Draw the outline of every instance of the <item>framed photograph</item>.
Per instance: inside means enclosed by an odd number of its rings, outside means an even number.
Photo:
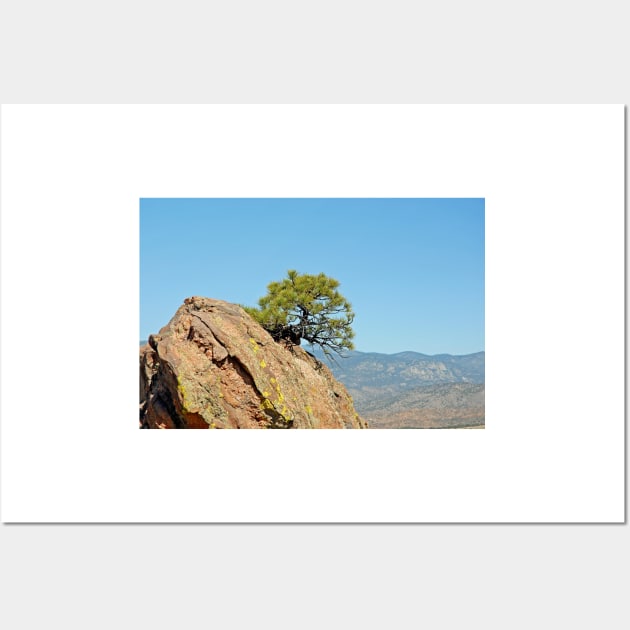
[[[484,199],[317,198],[165,199],[140,199],[140,429],[254,429],[259,428],[328,429],[484,429]]]
[[[624,109],[622,105],[502,106],[279,105],[137,106],[2,106],[2,522],[571,523],[624,522]],[[144,431],[137,428],[318,428],[299,431]],[[138,400],[138,342],[142,351]]]

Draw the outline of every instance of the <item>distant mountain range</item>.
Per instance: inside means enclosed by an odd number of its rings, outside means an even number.
[[[402,393],[365,400],[361,405],[355,402],[356,408],[369,423],[370,428],[456,428],[481,427],[485,425],[485,385],[468,383],[448,383],[437,385],[420,386]]]
[[[427,355],[410,351],[393,354],[367,353],[354,351],[334,362],[326,362],[336,378],[344,384],[353,397],[357,411],[368,420],[372,428],[450,428],[472,426],[483,426],[485,422],[485,352],[463,355]],[[314,351],[316,357],[323,359],[322,352]]]
[[[348,386],[362,388],[372,386],[382,387],[390,385],[398,388],[415,387],[421,384],[426,385],[441,383],[485,383],[485,352],[463,355],[452,355],[448,354],[428,355],[410,351],[393,354],[369,353],[354,351],[348,353],[346,358],[337,358],[336,362],[329,363],[334,374]],[[322,360],[325,356],[317,349],[314,354]]]

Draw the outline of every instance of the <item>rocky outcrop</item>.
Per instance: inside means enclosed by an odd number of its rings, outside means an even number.
[[[169,323],[140,348],[140,427],[145,428],[225,429],[230,428],[367,428],[367,424],[355,411],[352,400],[344,386],[335,380],[327,367],[299,346],[279,344],[240,307],[223,301],[199,297],[186,299]]]

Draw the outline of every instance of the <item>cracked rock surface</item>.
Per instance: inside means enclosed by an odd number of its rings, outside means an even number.
[[[299,346],[279,344],[239,306],[218,300],[200,297],[186,299],[169,323],[140,348],[140,424],[142,428],[163,429],[184,428],[195,429],[320,428],[324,429],[367,428],[367,424],[355,411],[352,400],[343,385],[335,380],[327,367]]]

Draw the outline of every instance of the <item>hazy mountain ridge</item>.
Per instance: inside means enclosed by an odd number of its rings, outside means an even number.
[[[355,352],[348,353],[347,357],[328,364],[336,378],[343,383],[353,397],[357,411],[369,421],[372,428],[448,428],[462,426],[477,426],[485,424],[485,352],[462,355],[439,354],[429,355],[410,351],[393,354]],[[315,355],[322,359],[322,353],[315,351]]]
[[[444,384],[423,386],[392,396],[370,400],[361,405],[356,405],[372,428],[453,428],[485,425],[485,385],[468,383],[446,383]]]
[[[337,359],[331,367],[336,376],[352,387],[362,387],[374,384],[381,386],[392,384],[400,387],[453,382],[485,383],[485,352],[463,355],[452,355],[448,354],[426,355],[415,352],[403,352],[395,354],[367,353],[352,351],[344,358]],[[317,350],[314,354],[319,358],[324,358]]]
[[[461,409],[469,408],[471,402],[473,398],[479,407],[483,407],[483,394],[486,387],[482,384],[456,383],[443,384],[418,387],[398,395],[374,399],[365,403],[363,407],[364,411],[372,413],[386,412],[395,412],[405,410],[411,407],[418,409],[425,408],[438,408]]]

